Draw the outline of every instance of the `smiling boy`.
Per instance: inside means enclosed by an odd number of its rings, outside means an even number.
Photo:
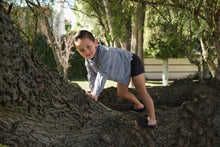
[[[138,56],[132,53],[122,49],[104,46],[98,44],[98,40],[94,38],[91,32],[84,30],[80,30],[76,35],[74,39],[74,44],[77,49],[81,55],[85,58],[85,65],[87,69],[88,75],[89,86],[91,90],[91,93],[85,92],[90,96],[97,101],[99,95],[103,89],[107,79],[112,80],[117,82],[117,95],[121,98],[130,101],[133,105],[131,109],[135,111],[140,112],[144,110],[146,105],[148,113],[148,117],[146,121],[140,120],[136,123],[140,123],[142,126],[144,122],[146,126],[156,126],[156,120],[154,106],[153,101],[151,97],[148,93],[145,86],[145,81],[144,68],[142,63]],[[144,105],[131,93],[128,90],[128,86],[130,82],[131,78],[132,78],[136,90],[139,95],[143,101]]]

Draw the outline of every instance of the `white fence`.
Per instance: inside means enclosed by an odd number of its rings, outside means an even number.
[[[187,78],[187,77],[195,75],[198,71],[197,66],[196,67],[193,63],[192,65],[187,58],[182,58],[178,59],[170,58],[168,61],[169,77],[168,75],[169,80],[173,80],[178,79]],[[144,58],[144,59],[145,77],[150,80],[160,80],[162,79],[163,67],[163,60],[151,58],[152,57],[150,57]]]

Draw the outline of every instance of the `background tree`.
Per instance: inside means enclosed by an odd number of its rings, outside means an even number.
[[[185,54],[188,58],[190,62],[196,64],[198,68],[200,78],[205,75],[206,67],[209,67],[212,77],[218,77],[219,65],[215,66],[214,60],[219,57],[219,1],[194,0],[192,1],[175,1],[171,0],[165,1],[161,0],[149,1],[143,0],[145,1],[132,0],[128,1],[122,0],[118,1],[112,0],[104,0],[106,1],[98,0],[77,0],[77,7],[73,8],[77,12],[88,16],[93,19],[88,19],[84,24],[96,29],[91,29],[97,38],[99,38],[100,42],[106,42],[107,45],[120,47],[136,53],[142,58],[143,48],[148,48],[143,46],[143,33],[147,31],[143,27],[145,14],[144,11],[151,8],[154,12],[161,20],[162,25],[166,24],[168,30],[166,30],[168,37],[170,31],[174,33],[180,45],[180,52],[184,49]],[[82,20],[83,16],[79,19]],[[156,29],[152,27],[151,29]]]
[[[181,15],[181,13],[177,11],[179,10],[173,11],[167,6],[163,5],[163,6],[153,7],[153,9],[149,9],[147,14],[146,21],[146,26],[149,31],[148,31],[146,43],[146,47],[145,54],[151,56],[155,58],[158,58],[163,60],[163,72],[162,77],[163,81],[163,85],[166,86],[168,85],[168,59],[171,58],[179,58],[184,56],[184,50],[181,46],[182,40],[181,41],[182,35],[182,28],[180,24],[183,23],[183,18],[180,18],[176,16]]]
[[[136,1],[114,0],[112,1],[106,0],[102,1],[77,1],[78,3],[82,3],[85,9],[83,9],[84,11],[80,10],[80,8],[75,8],[76,11],[81,12],[85,14],[85,12],[87,16],[93,16],[98,19],[99,24],[103,29],[105,33],[105,37],[107,41],[110,46],[120,47],[132,52],[137,53],[143,60],[143,29],[145,9],[146,4],[141,2],[143,1],[134,2]],[[104,12],[102,11],[105,10]],[[139,15],[142,14],[144,15]],[[131,46],[132,43],[132,48]]]
[[[137,54],[143,62],[144,60],[143,49],[143,45],[144,37],[143,39],[144,29],[145,19],[146,3],[142,1],[136,1],[138,2],[134,2],[134,6],[135,10],[132,19],[132,29],[131,46],[131,50],[132,52]]]
[[[103,4],[105,9],[106,15],[106,19],[108,23],[108,25],[110,32],[111,37],[112,35],[113,46],[116,47],[120,47],[130,51],[130,47],[131,45],[130,41],[131,37],[131,19],[133,11],[133,3],[123,0],[115,0],[111,1],[107,0],[103,0]]]
[[[38,32],[48,32],[44,34],[46,35],[51,46],[51,47],[55,60],[52,59],[52,61],[56,61],[57,68],[60,74],[61,75],[67,78],[68,68],[69,70],[70,65],[69,61],[71,57],[74,52],[70,51],[73,46],[73,39],[72,34],[62,37],[55,34],[56,29],[53,29],[53,19],[57,16],[53,16],[54,14],[53,10],[50,5],[53,5],[53,3],[43,2],[43,6],[41,6],[40,2],[37,0],[37,4],[31,1],[27,0],[25,0],[26,3],[28,7],[23,7],[28,10],[30,11],[24,15],[23,13],[22,13],[21,17],[18,17],[15,12],[14,14],[15,18],[20,18],[21,20],[23,14],[26,19],[25,23],[20,23],[16,21],[18,28],[20,28],[21,32],[23,32],[24,36],[29,36],[29,35],[30,34],[35,34],[30,36],[34,36],[31,38],[33,39],[29,39],[30,37],[26,40],[31,40],[32,40],[30,44],[33,47],[36,36]],[[34,26],[34,30],[32,31],[31,29],[33,28],[30,23],[32,19],[36,22]],[[25,29],[23,29],[18,26],[24,26],[30,30]],[[40,19],[40,21],[39,21],[41,25],[40,24],[38,28],[38,19]],[[48,4],[50,6],[45,6],[44,4]],[[31,15],[33,15],[36,17],[31,17]]]
[[[187,7],[191,13],[193,17],[195,22],[200,30],[199,37],[201,45],[203,58],[208,65],[210,71],[212,75],[212,77],[218,76],[217,69],[218,68],[220,68],[215,65],[214,61],[217,54],[218,59],[220,59],[220,47],[219,43],[220,29],[220,25],[219,21],[220,15],[220,5],[219,1],[205,1],[201,2],[197,1],[193,1],[193,2],[187,4]],[[214,54],[212,53],[215,52]]]
[[[163,2],[163,6],[162,3],[150,3],[151,6],[157,11],[160,16],[162,16],[165,21],[171,25],[173,29],[170,30],[174,32],[175,32],[182,43],[181,44],[180,48],[185,48],[185,52],[191,63],[195,63],[198,67],[199,71],[202,71],[201,66],[203,62],[199,62],[196,57],[198,56],[198,51],[195,51],[196,48],[200,49],[200,47],[193,48],[195,47],[194,43],[198,41],[193,41],[198,39],[201,43],[201,35],[203,31],[201,31],[207,28],[199,26],[201,27],[196,26],[198,20],[201,21],[206,18],[208,20],[207,16],[209,10],[210,11],[215,12],[215,14],[218,13],[218,9],[219,5],[217,1],[214,1],[210,2],[212,6],[212,10],[205,8],[205,3],[206,5],[207,1],[198,1],[194,0],[196,1],[169,1]],[[216,56],[213,53],[212,49],[209,49],[209,51],[205,51],[206,55],[206,58],[205,62],[209,65],[214,65],[213,58],[214,60]],[[177,15],[171,19],[171,20],[175,20],[175,18],[179,20],[186,20],[178,24],[174,23],[174,24],[169,19],[171,15],[167,15],[167,14],[163,9],[168,11],[175,12],[175,14],[180,14],[181,11],[181,15]],[[194,19],[196,18],[194,15],[194,10],[201,9],[199,8],[203,9],[200,13],[205,13],[198,15],[202,18]],[[202,43],[201,49],[202,48],[203,48],[201,53],[204,60],[204,46],[206,46]],[[211,36],[212,35],[208,35],[210,36],[208,40],[213,40]],[[210,24],[218,24],[218,20],[217,22],[213,22]],[[206,23],[201,23],[205,26],[207,26]],[[177,33],[176,31],[177,26],[179,29]],[[210,48],[213,48],[213,47],[210,43]],[[212,17],[214,18],[214,13],[213,13]],[[208,56],[207,55],[209,54],[209,58],[207,58]],[[202,75],[206,75],[204,74],[199,74]],[[175,10],[179,10],[179,12],[177,11]],[[218,37],[216,38],[219,38],[219,34]],[[213,30],[215,30],[214,27]],[[214,33],[217,34],[219,33]],[[217,50],[219,49],[214,49]]]
[[[108,46],[112,45],[111,37],[110,37],[109,33],[109,29],[105,20],[105,13],[104,8],[101,1],[99,0],[100,1],[89,0],[91,1],[85,0],[77,0],[77,2],[72,9],[76,17],[76,21],[75,24],[74,29],[76,32],[82,29],[86,29],[92,31],[95,36],[99,38],[99,42],[101,38],[105,38],[105,41]]]
[[[130,50],[130,48],[128,44],[127,43],[126,38],[130,38],[129,33],[131,36],[131,33],[127,30],[131,28],[131,20],[127,19],[129,15],[130,13],[131,15],[131,9],[128,9],[131,7],[128,2],[120,0],[121,1],[78,1],[79,4],[83,4],[84,11],[80,10],[83,7],[79,8],[81,7],[74,8],[75,11],[82,13],[97,19],[98,24],[102,27],[102,31],[103,29],[105,34],[104,36],[109,46],[113,46],[118,47],[122,46],[127,47],[124,49]],[[96,33],[97,31],[95,28],[92,33]],[[94,23],[93,21],[90,23]],[[125,36],[127,35],[128,37]]]
[[[35,39],[40,28],[39,23],[40,23],[40,19],[39,15],[40,15],[36,8],[30,7],[28,4],[28,7],[23,6],[22,8],[18,3],[10,3],[13,4],[11,11],[11,16],[14,21],[16,26],[20,31],[22,35],[28,43],[30,45],[30,49],[32,49],[35,41]]]

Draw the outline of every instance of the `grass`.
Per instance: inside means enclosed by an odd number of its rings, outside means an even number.
[[[75,79],[77,80],[73,80],[72,82],[77,83],[81,88],[86,90],[87,91],[91,90],[89,88],[88,81],[85,79]],[[152,86],[150,87],[157,86],[162,86],[162,81],[146,81],[146,85],[145,83],[146,86]],[[111,86],[116,87],[117,87],[117,82],[112,81],[108,80],[107,81],[104,88],[113,87]],[[169,81],[169,86],[172,82],[173,81]]]
[[[87,91],[91,90],[89,88],[88,81],[86,80],[73,80],[72,82],[76,83],[83,89]],[[113,81],[107,80],[107,81],[104,88],[113,87],[111,86],[116,87],[117,87],[117,83]]]
[[[0,144],[0,147],[8,147],[8,146]]]

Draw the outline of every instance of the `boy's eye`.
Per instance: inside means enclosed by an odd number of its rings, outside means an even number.
[[[82,49],[79,51],[83,52],[86,50]]]
[[[91,46],[87,46],[87,47],[89,50]]]

